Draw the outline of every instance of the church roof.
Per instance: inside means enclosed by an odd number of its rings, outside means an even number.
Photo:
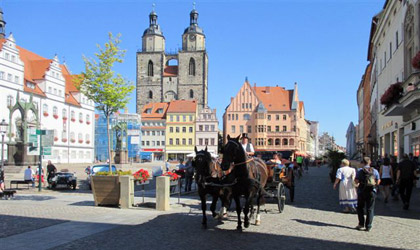
[[[174,100],[169,103],[169,107],[167,111],[167,113],[195,113],[197,108],[197,103],[194,99],[194,101],[186,100]]]
[[[178,66],[174,65],[176,66],[165,66],[163,74],[163,76],[177,76],[178,74]]]

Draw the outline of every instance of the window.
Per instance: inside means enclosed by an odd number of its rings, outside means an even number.
[[[183,118],[183,122],[186,122],[186,116],[184,114]]]
[[[155,136],[155,131],[151,131],[151,135],[154,136]]]
[[[185,133],[186,133],[186,127],[182,127],[182,132]]]
[[[51,93],[52,95],[52,87],[48,87],[48,93]]]
[[[9,60],[10,54],[9,53],[5,53],[5,59],[8,60]]]
[[[173,139],[171,137],[169,140],[169,145],[173,145]]]
[[[79,121],[82,121],[83,119],[83,115],[80,111],[79,116]]]
[[[203,131],[203,125],[199,125],[199,131]]]
[[[271,132],[271,126],[267,126],[267,131],[270,132]]]
[[[244,133],[244,126],[242,125],[240,125],[240,132],[241,134]]]
[[[209,131],[209,125],[205,125],[205,131]]]
[[[193,133],[193,127],[189,127],[189,133]]]
[[[283,145],[287,146],[288,144],[288,140],[287,139],[283,139]]]
[[[235,125],[232,125],[231,127],[231,131],[232,133],[236,133],[236,129]]]
[[[8,97],[7,95],[7,106],[9,107],[13,105],[13,96],[9,95]]]
[[[270,122],[271,120],[271,115],[268,115],[267,118]]]
[[[156,146],[160,146],[160,141],[156,141]]]
[[[176,133],[179,133],[180,131],[179,127],[176,127]]]
[[[179,122],[180,120],[180,116],[178,114],[176,117],[176,121]]]
[[[43,106],[43,111],[44,113],[48,113],[48,106],[49,105],[45,104]]]
[[[148,69],[147,73],[148,71],[147,75],[150,76],[154,76],[153,69],[153,62],[150,60],[149,59],[148,65]]]
[[[146,146],[150,146],[150,141],[146,141]]]
[[[194,92],[191,88],[189,94],[190,98],[194,98]]]
[[[247,133],[252,133],[252,126],[248,125],[247,128]]]
[[[89,123],[90,123],[90,116],[88,113],[86,116],[86,122]]]
[[[148,96],[149,99],[153,99],[153,92],[151,91],[149,91]]]
[[[398,48],[399,44],[399,35],[397,30],[396,32],[396,48]]]
[[[193,143],[191,138],[189,139],[188,140],[188,145],[192,145]]]
[[[53,108],[53,115],[57,116],[58,114],[58,109],[55,105]]]
[[[155,146],[155,141],[151,141],[151,146]]]
[[[161,131],[161,135],[164,136],[165,135],[165,131]]]
[[[57,91],[59,92],[59,96],[62,96],[62,90]]]
[[[209,139],[207,137],[205,140],[205,144],[206,146],[209,145]]]
[[[4,79],[4,75],[5,75],[3,71],[0,71],[0,79]]]
[[[290,139],[289,141],[289,145],[293,146],[294,144],[294,139]]]
[[[211,131],[215,131],[215,125],[211,125]]]
[[[145,141],[142,141],[142,146],[145,146]]]
[[[12,81],[12,74],[8,74],[7,79],[8,81]]]
[[[192,115],[189,116],[189,121],[193,121],[194,119]]]
[[[170,133],[173,133],[173,127],[170,127],[169,130]]]
[[[389,43],[390,55],[390,60],[392,57],[392,42]]]
[[[287,115],[283,115],[283,120],[287,120]]]
[[[165,146],[165,141],[161,141],[161,145],[164,146]]]
[[[162,108],[158,108],[160,109],[157,109],[156,113],[161,114],[163,113],[163,109]]]
[[[283,132],[286,132],[287,130],[287,126],[283,126]]]
[[[176,138],[176,145],[179,145],[180,143],[180,142],[179,138]]]
[[[236,120],[238,120],[238,114],[236,114]]]
[[[15,76],[14,81],[15,79],[15,83],[19,83],[19,77],[17,76]]]
[[[211,138],[211,145],[215,145],[215,139],[213,138]]]
[[[70,138],[71,140],[75,140],[75,133],[73,132],[70,133]]]
[[[273,141],[270,137],[270,139],[268,139],[268,145],[271,145],[269,146],[273,145]]]
[[[53,89],[54,95],[57,95],[57,89],[55,88]],[[86,98],[83,98],[83,104],[85,102],[84,99]]]
[[[244,114],[243,116],[243,120],[250,120],[251,118],[252,117],[248,114]]]
[[[231,120],[231,114],[228,114],[228,120]]]
[[[194,76],[195,76],[195,60],[192,58],[190,58],[189,65],[189,75]]]
[[[184,137],[182,140],[182,145],[186,145],[186,139]]]
[[[199,144],[197,145],[201,145],[199,146],[203,145],[203,139],[201,138],[199,138]]]
[[[89,134],[86,134],[85,137],[86,142],[90,141],[90,137]]]
[[[16,57],[17,56],[13,55],[11,57],[12,62],[15,62],[16,61]]]
[[[275,145],[280,145],[280,139],[275,139]]]
[[[279,126],[275,126],[275,132],[279,132],[280,130],[279,131]]]

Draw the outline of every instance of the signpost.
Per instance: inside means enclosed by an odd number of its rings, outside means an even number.
[[[35,134],[34,136],[30,135],[29,139],[36,140],[38,135],[40,136],[39,147],[39,159],[38,180],[39,182],[38,189],[40,193],[42,185],[41,179],[42,181],[42,156],[45,155],[51,155],[51,147],[53,146],[54,140],[54,131],[52,130],[41,130],[37,129]],[[38,143],[36,141],[36,147],[38,147]]]

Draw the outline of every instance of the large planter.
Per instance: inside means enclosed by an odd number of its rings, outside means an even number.
[[[134,184],[132,176],[92,176],[92,190],[95,202],[95,206],[119,206],[122,208],[129,208],[133,206],[134,200]]]

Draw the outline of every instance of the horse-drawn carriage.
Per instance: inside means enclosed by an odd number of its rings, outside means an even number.
[[[277,163],[271,162],[267,162],[266,164],[268,172],[268,177],[267,182],[265,186],[265,190],[267,194],[265,198],[271,198],[276,200],[278,207],[279,212],[282,213],[284,209],[286,200],[285,184],[287,183],[286,172],[286,168],[284,167],[280,169]]]

